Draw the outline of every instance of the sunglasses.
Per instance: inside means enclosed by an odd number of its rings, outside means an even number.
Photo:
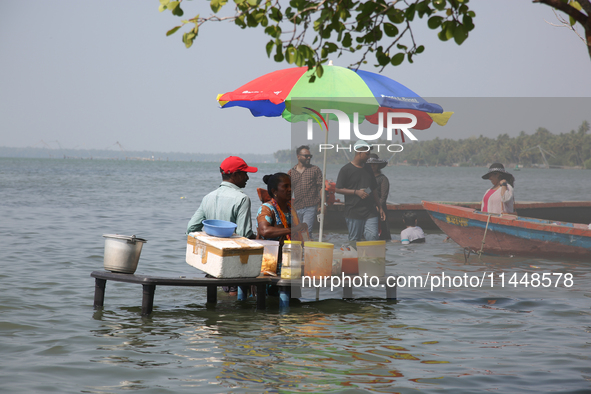
[[[305,158],[311,158],[314,156],[310,154],[311,155],[299,155]]]

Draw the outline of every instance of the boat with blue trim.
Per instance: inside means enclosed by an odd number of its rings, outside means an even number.
[[[535,218],[546,220],[555,221],[587,224],[591,223],[591,201],[544,202],[536,202],[516,201],[514,207],[520,216]],[[425,230],[439,230],[421,203],[399,203],[401,204],[387,203],[387,213],[390,229],[395,230],[400,230],[405,228],[401,217],[407,212],[412,212],[416,214],[418,219],[418,225]],[[332,230],[347,229],[344,217],[344,203],[338,201],[330,203],[327,208],[325,215],[325,229]],[[481,202],[450,202],[446,201],[440,203],[448,205],[452,205],[475,209],[480,209]]]
[[[497,214],[481,212],[477,209],[438,203],[423,201],[422,205],[429,214],[435,224],[454,241],[462,247],[473,252],[506,256],[545,257],[572,258],[588,260],[591,256],[591,228],[586,224],[553,221],[519,216],[510,214]]]

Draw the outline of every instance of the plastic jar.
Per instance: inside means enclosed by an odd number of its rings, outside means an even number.
[[[264,246],[263,256],[261,268],[261,274],[265,275],[269,275],[269,273],[275,274],[277,272],[277,268],[279,251],[279,241],[269,240],[252,240],[255,242]]]
[[[381,240],[379,241],[375,241],[357,242],[358,264],[359,275],[362,276],[365,274],[368,276],[385,277],[385,269],[386,241]]]
[[[341,276],[342,272],[342,265],[343,251],[340,249],[335,249],[333,252],[333,257],[331,273],[332,276]]]
[[[322,242],[305,242],[305,252],[304,275],[310,277],[317,277],[331,276],[334,244]]]
[[[284,242],[282,250],[282,256],[281,279],[296,279],[301,278],[301,270],[302,250],[301,241],[294,241],[288,240]]]

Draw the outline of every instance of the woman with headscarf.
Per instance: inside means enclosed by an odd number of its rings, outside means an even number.
[[[387,165],[387,161],[379,158],[377,154],[372,153],[366,163],[371,169],[375,177],[378,186],[375,191],[378,196],[380,205],[386,214],[386,220],[384,221],[380,220],[379,225],[380,234],[379,239],[388,241],[392,239],[387,218],[387,200],[389,193],[390,186],[388,178],[380,170]]]
[[[496,214],[507,213],[514,214],[514,185],[515,179],[513,175],[507,172],[502,163],[494,163],[491,164],[487,173],[481,177],[484,179],[489,179],[492,184],[492,188],[488,189],[483,198],[481,205],[481,211],[489,213],[498,213]]]

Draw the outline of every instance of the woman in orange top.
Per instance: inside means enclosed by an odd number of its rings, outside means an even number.
[[[303,231],[307,231],[307,223],[299,224],[297,216],[291,206],[291,198],[292,194],[290,176],[284,173],[278,173],[270,175],[264,175],[263,180],[267,185],[267,190],[271,200],[262,204],[257,213],[257,239],[272,240],[279,241],[279,250],[275,275],[281,275],[282,259],[282,248],[284,239],[291,239],[292,230],[296,234]],[[268,294],[272,295],[276,295],[278,289],[274,286],[270,286],[267,290]]]
[[[278,173],[270,175],[264,175],[263,180],[267,185],[267,190],[272,200],[261,205],[257,213],[257,238],[259,239],[283,241],[285,239],[290,239],[292,232],[299,232],[308,230],[305,223],[297,224],[297,215],[292,215],[291,200],[291,180],[288,174],[282,173]]]

